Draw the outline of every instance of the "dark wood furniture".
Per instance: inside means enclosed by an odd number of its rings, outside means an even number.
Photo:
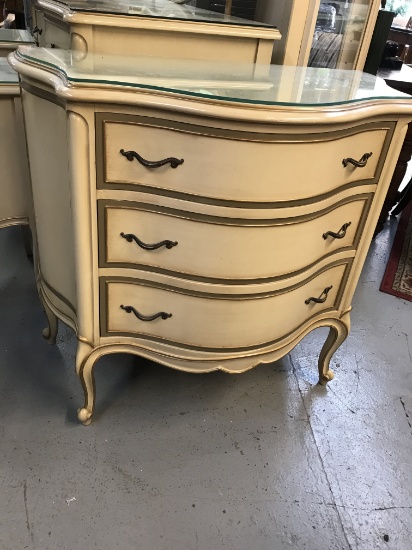
[[[396,42],[399,44],[412,45],[412,29],[405,29],[398,27],[391,27],[388,38],[389,41]]]
[[[408,128],[404,143],[388,191],[379,219],[376,230],[376,234],[382,230],[390,212],[395,215],[399,214],[412,198],[412,179],[401,193],[399,188],[405,176],[408,163],[412,156],[412,122]],[[412,95],[412,67],[404,64],[400,70],[380,69],[378,72],[378,76],[385,79],[386,83],[395,89]]]

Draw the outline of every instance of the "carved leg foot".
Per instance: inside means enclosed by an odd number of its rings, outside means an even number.
[[[93,352],[94,350],[84,343],[80,342],[78,346],[76,360],[76,371],[82,385],[84,393],[84,404],[83,408],[78,409],[78,418],[81,423],[88,426],[91,422],[94,410],[95,398],[95,384],[93,370],[97,357]]]
[[[77,412],[78,414],[78,418],[81,423],[86,426],[90,425],[92,420],[92,412],[90,411],[86,408],[79,408]]]
[[[45,302],[40,293],[41,301],[48,321],[48,325],[43,331],[43,336],[50,345],[56,344],[56,340],[58,329],[58,318]]]
[[[328,369],[328,371],[326,373],[320,372],[319,379],[319,384],[321,385],[325,385],[334,378],[334,372],[330,369]]]
[[[347,315],[346,321],[336,321],[331,327],[326,341],[321,351],[318,362],[319,376],[319,384],[325,385],[334,378],[334,373],[329,367],[330,361],[333,355],[344,341],[349,333],[349,316]]]

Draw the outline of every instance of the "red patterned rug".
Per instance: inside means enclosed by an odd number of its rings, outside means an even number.
[[[402,212],[386,269],[381,285],[380,290],[406,300],[412,301],[412,204],[411,202],[403,212]]]

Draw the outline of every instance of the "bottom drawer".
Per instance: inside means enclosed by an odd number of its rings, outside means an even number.
[[[336,310],[343,286],[350,267],[348,263],[342,263],[328,268],[300,285],[273,294],[257,295],[224,295],[189,292],[175,287],[158,286],[146,280],[114,278],[101,278],[101,336],[121,335],[149,337],[194,347],[217,349],[238,349],[259,346],[272,342],[292,332],[310,318],[322,312]],[[322,303],[308,302],[311,297],[322,299]]]

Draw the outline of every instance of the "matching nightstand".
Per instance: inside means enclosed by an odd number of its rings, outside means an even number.
[[[270,64],[274,42],[281,39],[280,33],[275,26],[247,20],[164,0],[120,3],[116,0],[110,0],[102,3],[96,2],[91,5],[82,0],[33,0],[33,26],[40,46],[75,50],[78,59],[93,51],[112,54],[137,55],[170,58],[212,60]]]

